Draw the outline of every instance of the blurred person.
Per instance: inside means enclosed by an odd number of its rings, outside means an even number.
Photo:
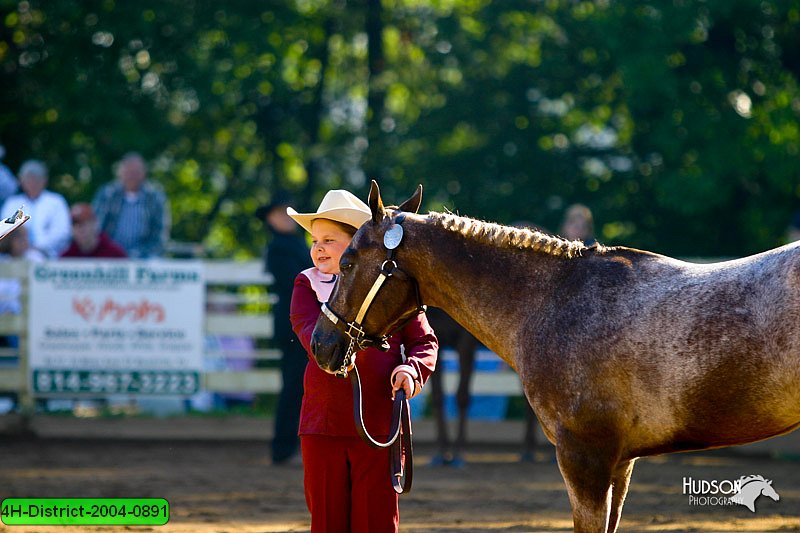
[[[98,221],[99,228],[124,249],[130,258],[141,259],[160,257],[163,253],[169,231],[169,214],[166,198],[161,188],[150,182],[147,177],[147,166],[142,156],[134,152],[129,152],[118,162],[116,170],[117,180],[102,187],[95,196],[92,205]]]
[[[70,239],[71,227],[68,204],[62,195],[46,189],[48,182],[48,171],[46,166],[43,162],[36,160],[29,160],[24,162],[19,171],[19,181],[22,193],[13,195],[6,199],[0,210],[0,216],[4,218],[11,217],[22,205],[25,213],[32,217],[26,224],[31,246],[50,258],[58,257],[68,244]]]
[[[34,262],[42,262],[48,257],[30,244],[28,225],[30,221],[25,225],[21,226],[5,237],[0,242],[0,259],[4,260],[17,259],[22,259]]]
[[[308,248],[302,235],[298,233],[298,226],[285,210],[294,202],[285,192],[277,192],[271,202],[258,208],[255,214],[271,234],[271,238],[265,249],[264,267],[274,278],[273,288],[278,298],[273,308],[274,339],[281,352],[281,365],[282,385],[277,404],[272,447],[272,464],[295,463],[299,461],[298,429],[303,392],[303,378],[308,361],[305,350],[295,337],[289,317],[291,301],[295,277],[302,271],[312,266]]]
[[[0,202],[1,203],[10,196],[16,193],[18,189],[17,179],[6,165],[0,162]],[[4,146],[0,144],[0,161],[4,158],[6,152]]]
[[[169,231],[169,213],[165,195],[160,187],[148,180],[146,162],[140,154],[135,152],[127,152],[115,166],[116,179],[100,188],[95,195],[92,204],[99,230],[104,232],[125,251],[130,259],[148,259],[160,257],[163,253]],[[139,396],[136,400],[139,412],[161,416],[180,414],[186,411],[186,402],[183,398]]]
[[[566,239],[582,241],[585,245],[590,246],[597,242],[594,233],[594,225],[592,212],[588,207],[582,204],[573,204],[567,208],[560,230],[560,235]]]
[[[105,232],[100,231],[96,216],[90,204],[86,203],[75,203],[70,210],[72,225],[72,240],[69,246],[60,256],[65,257],[88,258],[126,258],[127,254],[124,249],[108,237]]]

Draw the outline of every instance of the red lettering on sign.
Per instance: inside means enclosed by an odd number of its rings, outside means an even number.
[[[100,322],[107,321],[120,322],[124,320],[132,322],[151,322],[160,323],[165,320],[165,311],[162,305],[143,299],[138,302],[118,302],[111,298],[107,298],[102,304],[98,305],[90,298],[86,297],[80,298],[75,297],[73,301],[73,310],[88,322]]]

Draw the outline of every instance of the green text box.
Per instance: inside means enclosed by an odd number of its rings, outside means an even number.
[[[0,522],[6,525],[165,525],[169,519],[169,502],[162,498],[7,498],[0,502]]]

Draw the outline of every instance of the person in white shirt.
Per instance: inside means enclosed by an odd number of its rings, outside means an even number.
[[[62,251],[68,246],[71,238],[71,222],[68,204],[63,196],[57,193],[47,190],[48,172],[46,165],[42,162],[37,160],[28,160],[21,165],[18,175],[22,193],[11,196],[5,200],[0,211],[0,217],[5,218],[11,216],[21,207],[31,218],[26,224],[32,247],[40,251],[49,258],[57,258]]]

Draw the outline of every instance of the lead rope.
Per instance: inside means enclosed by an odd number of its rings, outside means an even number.
[[[387,442],[379,442],[370,435],[364,424],[360,376],[357,367],[354,363],[349,375],[353,393],[353,411],[355,427],[360,437],[369,445],[376,448],[390,448],[390,472],[392,484],[396,493],[401,494],[410,492],[413,480],[413,453],[410,409],[405,395],[405,391],[401,389],[396,392],[393,406],[392,419],[389,433],[391,437]]]

